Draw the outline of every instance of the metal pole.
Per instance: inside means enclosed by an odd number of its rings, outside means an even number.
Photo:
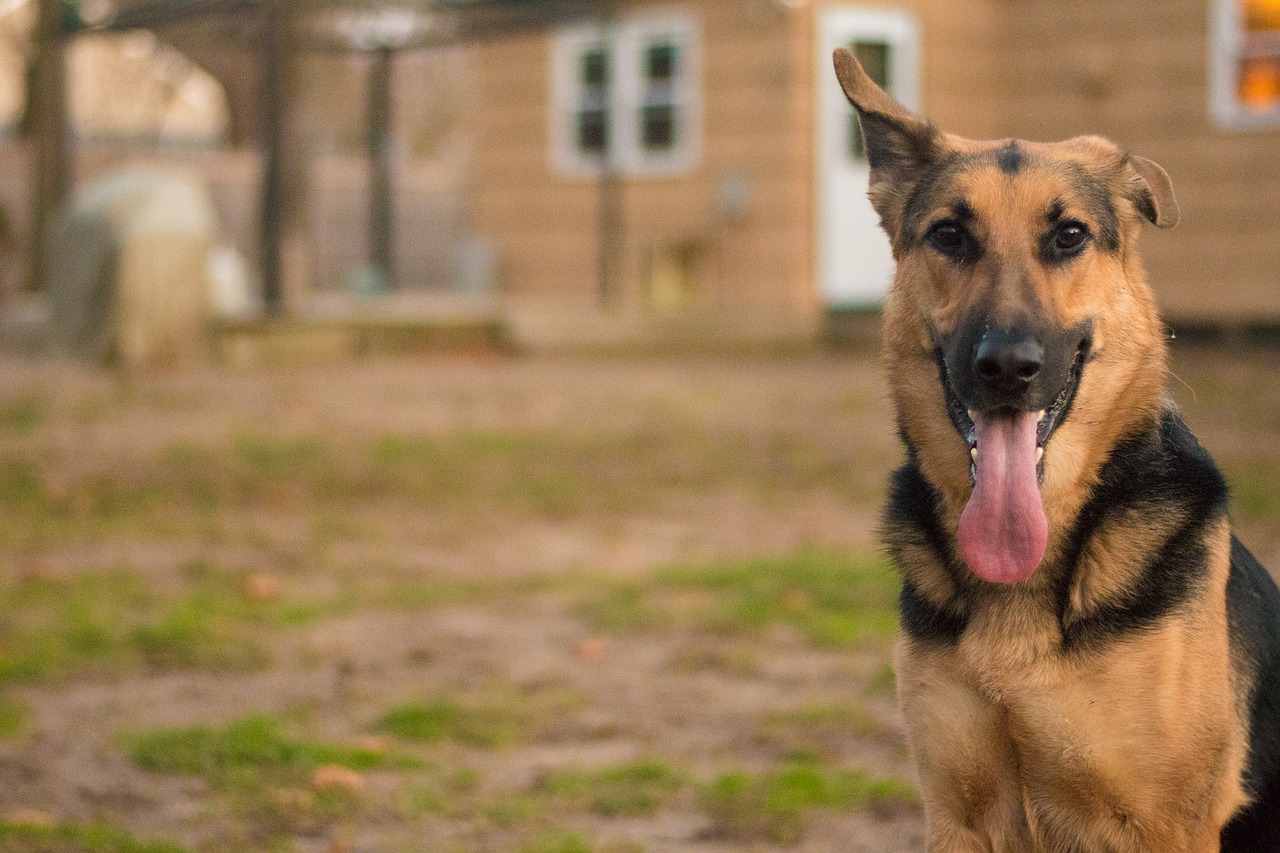
[[[285,201],[284,135],[286,96],[285,0],[268,0],[264,8],[259,81],[263,114],[261,143],[264,161],[261,192],[260,270],[264,313],[271,318],[278,318],[283,312],[282,283],[282,244]]]
[[[33,290],[48,287],[50,241],[53,228],[65,202],[70,184],[66,113],[66,94],[62,23],[63,5],[61,0],[40,0],[34,34],[35,54],[29,91],[29,142],[31,154],[32,197],[31,241],[29,245],[27,287]]]
[[[395,289],[395,273],[393,249],[393,213],[391,145],[392,104],[391,99],[392,67],[395,50],[387,45],[374,50],[368,78],[368,153],[370,164],[369,217],[369,261],[381,285],[387,289]]]

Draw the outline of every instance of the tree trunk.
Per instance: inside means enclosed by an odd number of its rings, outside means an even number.
[[[33,35],[34,53],[28,95],[28,142],[30,154],[31,194],[31,223],[27,270],[27,288],[34,290],[47,288],[49,242],[67,197],[70,183],[62,22],[62,0],[39,0],[37,19]]]

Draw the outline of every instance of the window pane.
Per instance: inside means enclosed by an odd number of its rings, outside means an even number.
[[[1240,62],[1237,90],[1240,103],[1249,110],[1264,113],[1280,108],[1280,56],[1246,58]]]
[[[606,85],[608,81],[608,52],[603,48],[597,48],[585,52],[581,58],[581,77],[583,85],[587,87],[601,87]]]
[[[891,90],[892,84],[890,77],[890,46],[883,42],[857,42],[852,47],[852,51],[870,78],[878,85],[887,90]]]
[[[1245,28],[1248,33],[1271,31],[1280,31],[1280,0],[1245,0],[1243,7]]]
[[[850,49],[871,79],[888,91],[892,92],[891,69],[891,45],[882,41],[853,42]],[[850,111],[847,136],[847,149],[851,158],[864,161],[867,157],[859,120],[855,112]]]
[[[605,111],[597,109],[590,109],[577,112],[577,143],[580,150],[587,153],[598,155],[603,154],[609,143],[609,125]]]
[[[675,146],[676,124],[675,106],[668,104],[661,105],[652,105],[642,108],[642,144],[645,150],[652,151],[670,150]]]
[[[645,64],[645,74],[648,79],[655,82],[662,82],[674,79],[677,69],[677,49],[675,45],[668,43],[651,44],[646,51]]]

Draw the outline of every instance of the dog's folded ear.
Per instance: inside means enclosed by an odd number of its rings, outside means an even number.
[[[1165,170],[1153,161],[1137,155],[1129,154],[1126,159],[1134,174],[1131,196],[1140,211],[1147,219],[1160,228],[1169,228],[1177,224],[1180,218],[1180,212],[1174,194],[1171,181]]]
[[[838,47],[833,56],[836,75],[848,100],[858,112],[870,169],[870,198],[883,218],[890,220],[887,201],[900,189],[912,183],[938,155],[942,136],[935,127],[900,104],[870,78],[853,55],[846,49]]]

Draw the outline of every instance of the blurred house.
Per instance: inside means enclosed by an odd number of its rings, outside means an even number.
[[[1184,214],[1178,230],[1146,235],[1143,251],[1166,314],[1176,323],[1280,326],[1280,0],[884,0],[873,4],[791,0],[619,0],[584,6],[583,17],[519,34],[397,53],[393,77],[394,263],[399,291],[423,294],[496,294],[505,317],[529,342],[678,334],[805,338],[821,333],[830,318],[861,314],[883,302],[893,263],[865,194],[867,167],[856,122],[831,73],[831,50],[847,45],[897,97],[946,129],[972,137],[1050,140],[1098,132],[1163,164],[1172,176]],[[257,96],[252,45],[232,43],[235,24],[208,20],[196,27],[79,39],[71,55],[71,106],[78,139],[77,181],[141,160],[179,161],[207,175],[229,241],[254,265],[261,156],[254,149]],[[292,123],[302,131],[290,167],[306,173],[303,233],[289,245],[292,298],[359,291],[368,259],[367,54],[314,53],[301,58]],[[4,45],[20,44],[22,0],[0,9],[0,119],[21,112],[21,65]],[[22,231],[21,148],[1,148],[0,205]]]
[[[623,313],[732,319],[747,327],[813,331],[831,310],[873,308],[883,300],[893,265],[865,195],[867,168],[855,122],[831,72],[831,49],[847,45],[898,98],[949,130],[972,137],[1050,140],[1098,132],[1163,164],[1172,176],[1185,216],[1178,230],[1146,235],[1143,252],[1168,317],[1180,323],[1248,324],[1280,321],[1280,0],[1081,0],[923,0],[867,4],[788,0],[622,1],[613,21],[562,26],[549,33],[479,45],[472,49],[474,149],[467,182],[471,225],[497,247],[505,295],[520,304],[541,305],[572,322],[593,305],[612,304]]]

